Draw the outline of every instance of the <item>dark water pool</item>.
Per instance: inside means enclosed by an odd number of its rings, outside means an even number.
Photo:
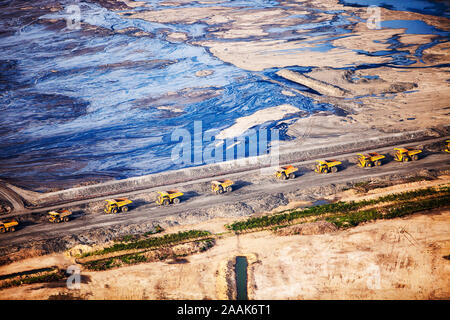
[[[236,260],[235,268],[236,280],[237,300],[248,300],[247,285],[247,274],[248,262],[246,257],[244,256],[238,256],[237,255]]]

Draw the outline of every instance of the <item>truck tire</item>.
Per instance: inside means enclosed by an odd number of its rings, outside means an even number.
[[[63,220],[64,222],[68,222],[69,220],[69,218],[68,217],[64,217]]]
[[[409,158],[408,157],[404,157],[403,160],[403,162],[408,162],[409,160]]]
[[[224,191],[222,186],[219,186],[218,190],[218,194],[222,194]]]
[[[295,178],[295,174],[294,173],[290,173],[289,175],[289,179],[294,179]]]
[[[286,180],[287,178],[286,174],[283,172],[281,175],[281,180]]]
[[[381,161],[379,160],[378,159],[375,163],[376,166],[381,166]]]
[[[117,208],[113,208],[112,210],[111,208],[111,213],[113,214],[117,214],[118,212]]]
[[[0,229],[0,233],[5,233],[6,231],[4,227],[1,227]]]
[[[11,227],[10,230],[10,232],[15,232],[15,227]]]
[[[367,167],[372,167],[372,163],[371,162],[367,162]]]
[[[412,158],[413,161],[417,161],[419,158],[419,156],[417,155],[413,155]]]
[[[123,206],[121,209],[122,212],[126,213],[128,211],[128,207],[127,206]]]
[[[176,204],[180,203],[180,199],[178,198],[174,198],[173,201],[174,204]]]
[[[232,192],[232,188],[233,187],[229,186],[226,188],[226,192]]]
[[[331,168],[331,171],[334,173],[336,173],[338,170],[339,169],[335,166]]]
[[[171,203],[170,202],[168,199],[164,199],[163,201],[163,205],[166,206],[167,206]]]

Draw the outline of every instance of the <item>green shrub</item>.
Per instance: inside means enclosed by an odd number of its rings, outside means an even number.
[[[128,255],[121,257],[120,256],[120,260],[124,263],[129,264],[135,264],[145,262],[147,261],[146,257],[142,255],[136,254],[132,254],[134,255]]]
[[[20,279],[10,280],[12,281],[4,282],[0,287],[0,289],[11,288],[9,287],[19,286],[23,284],[45,283],[58,281],[64,278],[65,276],[63,271],[59,270],[56,272],[54,272],[40,275],[36,276],[26,276]]]
[[[356,226],[361,223],[378,219],[391,219],[400,217],[422,211],[448,206],[450,203],[450,195],[445,195],[435,198],[420,200],[421,201],[414,200],[407,202],[393,205],[386,207],[355,212],[325,218],[325,220],[330,222],[341,228],[346,228]]]
[[[118,265],[116,264],[114,264],[114,258],[110,258],[110,259],[99,260],[88,262],[85,265],[86,268],[92,270],[97,271],[101,271],[113,268],[114,267]]]
[[[146,239],[129,242],[122,242],[116,243],[111,246],[98,251],[87,253],[81,257],[85,257],[95,255],[101,255],[114,252],[126,250],[139,249],[152,248],[161,246],[168,245],[187,240],[211,235],[211,233],[207,231],[195,230],[188,230],[190,231],[185,231],[171,234],[167,234],[163,236],[159,237],[153,237]]]

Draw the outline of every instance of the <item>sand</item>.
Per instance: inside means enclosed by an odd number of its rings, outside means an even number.
[[[216,140],[221,140],[225,139],[239,136],[245,132],[249,129],[255,126],[271,121],[276,121],[284,118],[286,115],[296,113],[300,111],[300,109],[294,106],[288,104],[280,105],[279,106],[271,107],[256,111],[256,112],[248,116],[239,118],[237,119],[235,124],[223,130],[216,135]]]

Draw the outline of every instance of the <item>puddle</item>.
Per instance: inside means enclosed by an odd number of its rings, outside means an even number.
[[[332,203],[328,200],[324,199],[321,199],[314,201],[311,206],[314,207],[314,206],[318,206],[327,204]]]
[[[237,300],[248,300],[247,285],[248,279],[247,274],[248,262],[246,257],[244,256],[238,256],[237,255],[236,260],[235,268],[236,280]]]
[[[390,20],[388,21],[381,21],[381,26],[383,29],[388,28],[394,29],[405,28],[405,34],[434,34],[442,36],[448,36],[448,32],[443,31],[422,21],[418,20]]]
[[[439,3],[438,1],[418,0],[399,1],[397,0],[342,0],[339,2],[345,5],[358,6],[369,6],[374,5],[382,7],[393,10],[408,11],[439,16],[443,16],[448,17],[450,16],[448,9],[444,3]]]

